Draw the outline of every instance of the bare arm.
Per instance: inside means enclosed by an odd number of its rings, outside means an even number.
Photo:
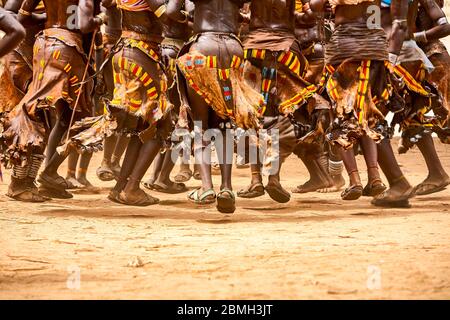
[[[21,7],[19,10],[19,13],[18,18],[19,22],[25,25],[33,23],[33,12],[39,4],[40,0],[24,0]]]
[[[327,5],[329,6],[328,0],[311,0],[307,3],[309,3],[309,9],[313,12],[324,12],[326,9]],[[306,5],[306,2],[305,3]]]
[[[408,28],[407,20],[408,10],[408,0],[392,0],[391,7],[392,28],[391,35],[389,41],[389,45],[388,49],[390,53],[395,55],[399,55],[402,48],[403,42],[407,36]]]
[[[19,13],[18,12],[21,7],[24,0],[8,0],[4,6],[4,9],[15,13]]]
[[[21,7],[24,2],[24,0],[8,0],[4,7],[6,11],[7,10],[14,13],[14,14],[18,14]],[[25,27],[31,24],[35,25],[38,24],[44,24],[46,20],[46,15],[45,13],[39,14],[33,12],[31,17],[28,23],[24,25]]]
[[[434,23],[435,25],[433,28],[426,30],[421,31],[414,34],[414,39],[418,42],[425,42],[439,39],[450,35],[450,25],[447,20],[444,12],[434,0],[420,0],[421,7],[422,5],[427,13]]]
[[[78,13],[79,15],[80,29],[82,33],[88,33],[92,32],[97,29],[103,24],[103,20],[95,15],[95,9],[94,0],[79,0],[79,9]]]
[[[25,38],[26,32],[23,26],[10,14],[4,9],[0,8],[0,29],[7,34],[0,40],[0,57],[2,57],[19,45],[20,42]]]
[[[166,13],[167,9],[166,0],[146,0],[147,3],[152,12],[159,18],[165,19],[166,17],[167,19]]]
[[[296,10],[295,15],[296,23],[300,25],[310,25],[315,23],[317,18],[317,13],[312,11],[310,7],[309,2],[304,2],[306,3],[303,3],[301,12],[297,11]]]
[[[106,18],[106,23],[109,28],[114,29],[121,29],[121,12],[117,7],[116,1],[114,0],[103,0],[102,2],[102,6],[105,10]]]
[[[178,21],[183,21],[187,18],[185,14],[183,14],[182,10],[185,0],[169,0],[166,11],[167,16],[173,20]]]

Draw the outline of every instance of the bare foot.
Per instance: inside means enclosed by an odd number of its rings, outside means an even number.
[[[432,176],[428,176],[424,181],[415,187],[415,194],[418,195],[427,195],[439,192],[443,190],[450,184],[450,180],[449,176],[446,174],[444,175],[438,176],[436,177]]]
[[[83,185],[73,176],[67,176],[65,179],[67,183],[68,187],[69,188],[66,188],[70,190],[83,188]]]
[[[292,190],[293,193],[298,193],[302,194],[305,193],[314,192],[320,189],[331,187],[328,183],[321,181],[314,181],[310,180]]]
[[[346,182],[345,181],[344,177],[342,175],[338,175],[336,176],[331,176],[332,179],[334,184],[332,186],[325,188],[324,188],[317,190],[317,192],[322,193],[331,193],[338,192],[344,187]]]
[[[133,206],[137,206],[144,207],[152,205],[158,204],[160,200],[151,196],[143,191],[143,190],[138,188],[138,189],[131,191],[124,192],[126,191],[121,192],[118,198],[119,202],[123,204]]]
[[[94,188],[94,186],[90,183],[91,182],[87,180],[86,176],[82,175],[84,176],[79,176],[77,179],[77,180],[82,186],[82,187],[90,189]]]
[[[115,162],[111,163],[111,169],[113,173],[116,178],[119,177],[121,169],[121,167],[119,163],[120,162]]]
[[[414,196],[414,189],[408,184],[397,184],[390,187],[391,188],[382,194],[374,198],[372,202],[373,205],[381,207],[406,207],[410,205],[408,200]]]

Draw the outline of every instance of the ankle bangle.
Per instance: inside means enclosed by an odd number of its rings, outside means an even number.
[[[393,180],[392,180],[391,184],[395,184],[401,181],[402,180],[406,180],[405,176],[403,175],[399,177]]]

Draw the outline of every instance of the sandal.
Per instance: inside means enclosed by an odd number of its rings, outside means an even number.
[[[114,178],[112,179],[115,179],[120,176],[121,168],[120,164],[116,163],[118,164],[113,164],[111,165],[111,169],[113,173]]]
[[[201,180],[201,175],[199,171],[195,171],[193,174],[193,178],[196,180]]]
[[[351,186],[347,188],[342,192],[341,197],[344,200],[348,200],[350,201],[359,199],[362,195],[363,193],[363,189],[362,185],[354,185],[356,186]]]
[[[115,203],[122,204],[119,198],[120,192],[119,192],[115,190],[111,190],[107,198],[111,201]]]
[[[155,180],[150,178],[151,179],[146,180],[148,181],[143,182],[143,186],[148,189],[150,190],[154,190],[154,184]]]
[[[39,189],[39,195],[49,198],[54,199],[71,199],[73,198],[73,194],[69,192],[64,189],[57,189],[48,187],[44,185],[41,185]]]
[[[446,188],[450,183],[450,181],[444,181],[443,183],[439,184],[425,182],[421,183],[414,188],[414,193],[417,195],[427,195],[439,192],[445,190]]]
[[[183,183],[173,183],[170,185],[168,185],[160,183],[155,183],[153,186],[154,190],[158,192],[169,194],[177,194],[186,192],[188,190],[185,184]]]
[[[47,187],[53,189],[58,189],[58,190],[62,189],[66,190],[68,187],[67,181],[62,177],[58,175],[56,178],[50,176],[44,172],[42,172],[39,177],[38,181],[42,186]]]
[[[201,194],[198,194],[201,192],[201,188],[194,190],[188,194],[188,200],[193,203],[200,205],[207,205],[215,203],[216,199],[216,195],[214,190],[210,189],[206,191]]]
[[[388,188],[384,184],[381,179],[375,179],[370,183],[365,186],[363,190],[362,195],[366,197],[374,197],[383,193]]]
[[[139,189],[137,194],[132,196],[125,193],[126,192],[121,192],[118,197],[117,199],[120,203],[125,205],[132,206],[145,207],[158,204],[160,200],[149,195],[142,190]]]
[[[408,200],[414,196],[414,188],[411,187],[406,191],[402,194],[398,196],[391,195],[389,190],[385,192],[374,198],[371,202],[371,204],[378,207],[391,208],[410,208],[411,206]]]
[[[247,198],[247,199],[260,197],[264,195],[265,194],[265,190],[263,184],[259,182],[251,184],[244,189],[238,191],[237,196],[241,198]]]
[[[281,185],[272,184],[268,184],[265,188],[265,189],[271,198],[275,201],[279,203],[286,203],[290,201],[291,196],[289,192],[284,189],[283,189]]]
[[[34,203],[42,203],[51,200],[51,198],[46,197],[40,194],[38,193],[40,192],[29,190],[27,190],[19,194],[14,194],[7,192],[6,196],[12,199],[23,202]]]
[[[111,181],[115,179],[115,175],[111,168],[102,166],[97,169],[96,172],[97,177],[102,181],[106,182]]]
[[[235,212],[236,208],[235,203],[236,203],[235,196],[233,191],[229,189],[222,189],[217,195],[217,205],[216,207],[219,212],[226,214],[231,214]],[[227,195],[229,196],[224,196]]]
[[[174,178],[174,181],[178,183],[183,183],[187,182],[191,179],[193,175],[192,171],[188,170],[190,171],[182,171],[177,174]]]

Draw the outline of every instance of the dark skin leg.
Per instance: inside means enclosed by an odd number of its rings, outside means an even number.
[[[222,156],[220,154],[219,150],[217,150],[218,158],[220,167],[221,175],[221,184],[220,188],[221,190],[226,189],[232,190],[232,184],[231,180],[233,163],[232,159],[233,158],[229,159],[228,158],[229,153],[233,155],[233,150],[229,150],[227,144],[227,140],[230,138],[223,131],[223,137],[224,137],[223,141]],[[230,195],[226,194],[224,195],[228,196]]]
[[[56,106],[57,113],[56,120],[55,124],[50,133],[46,153],[46,158],[49,159],[44,170],[45,173],[54,178],[58,177],[57,171],[59,167],[63,162],[66,159],[67,155],[61,155],[56,152],[56,149],[62,140],[67,131],[70,119],[70,115],[71,111],[69,107],[64,104],[66,103],[62,103]]]
[[[76,176],[76,172],[79,156],[79,154],[75,151],[71,151],[68,157],[68,168],[66,178],[65,178],[68,184],[69,184],[69,188],[79,188],[83,186],[77,181]]]
[[[258,163],[256,164],[251,164],[250,169],[251,167],[251,184],[253,184],[262,183],[261,166],[262,165]]]
[[[339,151],[335,149],[337,148],[334,146],[329,146],[329,160],[331,161],[338,162],[342,161],[341,157],[339,155]],[[335,185],[339,189],[345,185],[345,180],[341,173],[338,175],[331,175]]]
[[[114,152],[111,158],[111,163],[113,168],[121,166],[120,165],[120,160],[126,149],[129,142],[129,138],[125,136],[120,135],[117,140],[115,147]]]
[[[87,176],[87,171],[93,154],[91,153],[85,153],[80,156],[80,161],[78,170],[77,175],[77,179],[79,183],[86,187],[92,187],[92,184],[88,181]]]
[[[180,169],[179,171],[180,173],[185,172],[191,172],[191,171],[189,163],[181,163],[180,165]]]
[[[252,198],[264,195],[264,191],[262,188],[262,192],[260,192],[261,188],[262,187],[258,187],[259,191],[251,190],[252,186],[260,186],[263,184],[263,180],[261,172],[261,167],[262,167],[259,160],[259,154],[258,156],[257,163],[254,163],[250,164],[251,174],[251,181],[250,185],[243,189],[238,192],[238,196],[246,198],[247,197],[252,197]]]
[[[180,155],[179,156],[182,161],[181,161],[178,174],[176,175],[175,180],[178,182],[186,182],[190,180],[193,175],[193,173],[190,168],[190,159],[188,160],[184,159],[183,152],[184,151],[180,151]]]
[[[130,175],[139,156],[139,151],[142,145],[142,143],[137,136],[132,136],[128,145],[125,155],[123,163],[117,183],[113,190],[117,192],[121,192],[124,189]]]
[[[329,172],[331,180],[332,180],[333,184],[331,187],[320,189],[317,191],[320,193],[330,193],[339,191],[345,184],[346,183],[344,178],[341,173],[335,174],[331,172]],[[338,147],[334,146],[328,145],[328,165],[330,166],[332,162],[336,163],[340,163],[342,160],[340,156],[340,151]]]
[[[444,182],[448,182],[450,179],[448,175],[443,167],[436,150],[433,139],[431,134],[424,134],[417,144],[418,147],[422,154],[424,158],[429,172],[428,176],[423,183],[430,183],[438,185],[442,184]]]
[[[118,135],[113,135],[105,139],[104,146],[104,154],[101,166],[100,168],[103,168],[113,173],[113,176],[118,176],[120,172],[120,160],[127,147],[129,139],[126,137],[121,135],[117,136]]]
[[[104,151],[102,163],[102,167],[110,167],[111,163],[111,159],[118,139],[117,135],[113,135],[111,136],[106,138],[104,142]]]
[[[293,191],[302,193],[313,192],[319,189],[325,188],[329,187],[333,185],[331,178],[328,174],[327,168],[322,168],[321,164],[317,157],[319,152],[317,151],[311,150],[312,155],[307,155],[308,149],[299,156],[302,161],[307,169],[310,176],[310,179],[302,185],[297,187],[297,189]]]
[[[399,166],[394,154],[391,143],[389,139],[384,139],[377,145],[378,151],[378,161],[379,165],[386,177],[389,183],[390,187],[389,192],[390,196],[394,197],[399,196],[410,190],[411,186],[408,181],[404,176]]]
[[[378,169],[378,164],[377,159],[378,161],[377,148],[376,144],[369,136],[365,136],[360,139],[360,145],[363,151],[364,156],[368,171],[368,183],[370,184],[380,182],[380,175]]]
[[[123,191],[127,196],[132,196],[142,190],[140,188],[140,182],[148,169],[161,148],[161,143],[157,140],[150,140],[140,146],[142,147],[139,150],[137,160],[132,171],[127,184]]]
[[[146,183],[150,184],[154,184],[157,180],[161,173],[161,169],[163,165],[164,161],[164,157],[165,155],[161,153],[159,153],[153,162],[153,167],[150,173],[150,177],[147,179]]]
[[[350,187],[358,186],[362,186],[361,180],[359,174],[356,160],[353,148],[349,149],[350,150],[345,150],[342,148],[340,148],[340,154],[343,161],[346,169],[349,176],[350,182]]]
[[[163,156],[164,158],[162,167],[159,175],[156,181],[156,183],[161,183],[165,185],[171,186],[174,182],[173,183],[170,179],[170,175],[175,165],[171,158],[171,153],[169,149]]]
[[[201,147],[197,146],[194,151],[195,162],[197,165],[201,176],[202,184],[202,188],[203,192],[213,188],[213,184],[211,176],[211,156],[210,152],[203,152],[207,146],[203,143]],[[201,123],[202,128],[198,128],[203,131],[208,129],[209,119],[209,111],[210,107],[206,104],[202,97],[199,96],[195,91],[188,87],[188,95],[190,103],[192,109],[193,121]]]

